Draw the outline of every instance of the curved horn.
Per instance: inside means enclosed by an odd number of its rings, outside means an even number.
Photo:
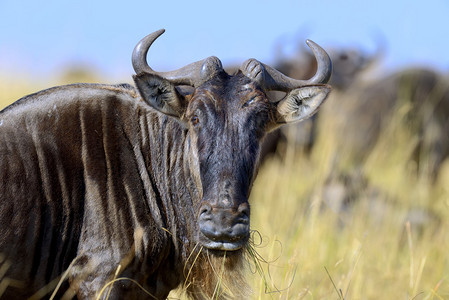
[[[222,70],[222,65],[219,59],[215,57],[209,57],[201,61],[194,62],[175,71],[163,72],[156,72],[147,64],[147,54],[150,47],[157,38],[165,32],[165,29],[161,29],[146,36],[135,46],[132,56],[132,63],[136,74],[144,73],[155,74],[164,78],[177,85],[184,85],[197,86],[211,78],[216,73]]]
[[[317,72],[313,77],[307,80],[299,80],[288,77],[270,66],[261,63],[264,69],[263,76],[257,76],[261,84],[266,90],[274,90],[287,92],[291,90],[302,86],[327,83],[331,77],[332,71],[332,63],[330,58],[326,51],[317,44],[310,40],[305,41],[313,52],[317,61]],[[248,61],[241,66],[245,68],[248,63]]]

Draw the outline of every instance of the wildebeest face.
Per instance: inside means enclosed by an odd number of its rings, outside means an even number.
[[[249,240],[249,209],[248,198],[256,170],[260,144],[266,132],[285,123],[300,121],[312,115],[328,95],[330,87],[324,84],[329,80],[331,73],[331,62],[326,52],[313,42],[307,41],[317,58],[317,72],[310,80],[298,80],[287,77],[276,70],[254,59],[245,61],[236,75],[230,76],[224,71],[218,57],[209,57],[172,72],[156,72],[147,64],[146,57],[148,49],[164,30],[160,30],[144,38],[136,47],[133,54],[133,64],[136,74],[134,80],[144,100],[158,111],[177,119],[187,130],[186,148],[190,169],[190,174],[195,180],[200,197],[194,200],[197,210],[197,219],[193,220],[199,243],[209,249],[230,251],[241,249]],[[265,92],[273,90],[286,92],[285,98],[277,102],[270,102]],[[190,92],[186,93],[182,86],[190,86]]]
[[[249,218],[250,212],[248,199],[256,168],[260,145],[267,129],[274,120],[275,105],[269,102],[264,91],[255,83],[241,73],[231,77],[223,71],[194,90],[193,94],[184,96],[176,88],[162,78],[152,75],[136,76],[136,82],[145,100],[151,99],[149,103],[163,113],[176,117],[188,130],[188,140],[190,169],[196,180],[201,197],[197,202],[198,224],[198,237],[201,244],[210,249],[225,250],[236,250],[245,245],[249,237]]]
[[[188,106],[185,118],[189,124],[193,156],[197,158],[203,196],[198,211],[199,239],[208,249],[233,250],[241,248],[247,241],[249,237],[249,208],[248,199],[256,167],[260,144],[268,125],[273,119],[273,106],[268,100],[265,94],[257,85],[241,74],[230,77],[224,73],[197,89]]]
[[[218,250],[238,250],[245,245],[249,237],[249,210],[248,198],[257,167],[257,161],[262,140],[267,131],[282,124],[302,119],[314,113],[329,92],[329,87],[322,85],[301,87],[290,91],[284,99],[276,103],[270,102],[265,92],[256,81],[240,72],[230,77],[225,71],[221,70],[210,79],[193,89],[193,94],[184,95],[170,82],[154,74],[143,74],[135,76],[136,83],[145,101],[162,113],[173,116],[187,128],[189,137],[187,146],[189,150],[190,170],[197,183],[201,198],[197,200],[197,212],[198,238],[200,243],[207,248]]]

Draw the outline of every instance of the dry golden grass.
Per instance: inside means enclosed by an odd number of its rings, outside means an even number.
[[[325,204],[321,203],[321,192],[322,184],[313,167],[304,165],[299,161],[280,168],[274,163],[267,165],[259,177],[252,195],[252,227],[260,231],[264,241],[257,252],[269,262],[265,266],[269,285],[274,293],[268,294],[263,288],[264,284],[259,276],[253,276],[251,286],[256,287],[255,299],[420,299],[446,299],[449,295],[449,264],[447,252],[449,245],[449,236],[447,232],[447,209],[448,191],[441,191],[433,205],[440,207],[440,224],[425,223],[423,228],[415,229],[407,223],[407,211],[425,199],[418,199],[415,203],[411,197],[409,203],[390,203],[382,199],[378,207],[361,199],[349,213],[339,213],[326,208]],[[420,185],[403,186],[405,195],[422,193]]]
[[[408,159],[409,150],[416,142],[413,132],[409,132],[401,120],[401,107],[373,150],[363,168],[368,184],[358,192],[358,201],[349,209],[342,211],[334,210],[324,199],[327,178],[335,168],[350,169],[350,166],[335,166],[332,162],[339,150],[334,138],[321,131],[313,156],[308,157],[299,152],[289,151],[285,160],[271,159],[262,166],[251,195],[252,213],[252,227],[256,232],[253,238],[255,253],[259,263],[249,262],[248,280],[253,290],[252,299],[449,299],[449,220],[449,162],[444,165],[436,182],[432,185],[425,175],[417,175]],[[17,82],[0,75],[0,107],[4,106],[27,94],[49,86],[45,86],[27,81]],[[409,212],[428,212],[430,217],[421,224],[416,224]]]
[[[444,165],[434,185],[426,174],[418,173],[409,158],[416,139],[414,133],[409,131],[403,117],[404,107],[398,107],[394,117],[381,135],[380,139],[361,168],[368,182],[357,193],[356,199],[350,207],[341,211],[333,209],[323,196],[328,188],[326,179],[339,168],[347,172],[354,166],[331,163],[339,153],[338,144],[329,131],[320,131],[317,145],[311,158],[301,154],[292,155],[283,162],[275,159],[267,162],[260,172],[251,195],[252,211],[252,227],[262,233],[263,245],[256,251],[266,259],[265,272],[268,282],[263,282],[258,275],[250,277],[255,288],[254,299],[449,299],[449,293],[449,234],[447,230],[449,217],[449,162]],[[267,291],[263,287],[267,285],[271,288]]]

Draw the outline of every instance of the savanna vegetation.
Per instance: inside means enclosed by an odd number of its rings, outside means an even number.
[[[254,299],[449,299],[449,258],[447,250],[449,246],[448,222],[449,218],[449,162],[444,162],[436,176],[429,173],[430,157],[422,152],[418,162],[414,157],[419,135],[409,117],[414,107],[406,98],[398,101],[390,118],[386,119],[379,138],[361,165],[353,159],[358,153],[351,153],[351,147],[341,147],[345,142],[345,133],[336,133],[339,127],[331,120],[320,124],[316,143],[310,156],[296,150],[287,143],[283,159],[272,158],[262,166],[251,196],[253,229],[257,230],[254,241],[259,263],[250,270],[256,274],[250,277],[254,290]],[[344,121],[351,124],[351,116],[347,116]],[[402,91],[400,95],[407,95],[407,91]],[[330,101],[345,101],[331,98]],[[332,179],[340,176],[341,180]]]

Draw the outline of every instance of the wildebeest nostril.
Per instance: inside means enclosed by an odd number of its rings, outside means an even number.
[[[248,203],[242,203],[238,208],[238,213],[240,214],[240,218],[247,219],[249,220],[250,215],[250,211]]]
[[[249,207],[247,203],[243,203],[245,204],[241,204],[238,208],[238,212],[241,213],[242,213],[249,216]]]
[[[199,215],[201,216],[208,215],[210,214],[212,209],[210,205],[206,204],[202,205],[199,211]]]

